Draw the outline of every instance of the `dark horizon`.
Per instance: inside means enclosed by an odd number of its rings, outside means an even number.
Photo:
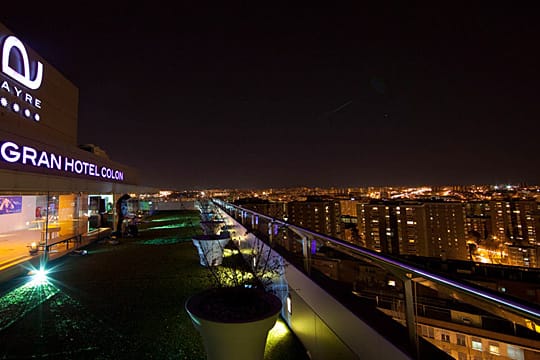
[[[465,184],[540,184],[539,148],[536,138],[540,130],[538,92],[540,57],[534,49],[539,30],[532,10],[510,8],[430,8],[323,8],[233,7],[219,8],[182,5],[173,11],[109,4],[107,10],[97,9],[69,15],[52,8],[27,13],[25,6],[9,5],[0,15],[0,21],[79,88],[79,143],[97,144],[115,161],[139,169],[143,185],[174,189],[249,188],[399,186]]]

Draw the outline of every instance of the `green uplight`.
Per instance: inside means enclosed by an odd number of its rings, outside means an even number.
[[[286,339],[287,337],[292,335],[287,325],[282,319],[278,319],[275,324],[273,328],[269,331],[266,344],[265,352],[270,352],[274,351],[276,346],[282,341]]]
[[[191,237],[189,238],[184,238],[171,237],[167,238],[158,238],[147,240],[141,241],[140,243],[144,245],[170,245],[185,242],[191,241]]]
[[[143,232],[151,230],[168,229],[172,229],[186,227],[184,224],[172,224],[170,225],[165,225],[161,226],[149,227],[144,229],[140,229],[139,232]]]
[[[152,222],[161,222],[172,221],[176,221],[181,219],[183,218],[179,216],[176,216],[172,217],[166,217],[149,220]]]
[[[30,277],[29,286],[39,286],[44,285],[49,283],[48,276],[47,277],[48,272],[49,271],[42,267],[38,268],[40,269],[35,269],[30,271],[28,274]]]
[[[0,331],[8,327],[19,319],[23,317],[29,312],[39,305],[55,295],[60,291],[57,287],[48,281],[43,282],[37,279],[41,279],[43,275],[39,275],[36,280],[32,279],[23,285],[7,293],[0,297]]]

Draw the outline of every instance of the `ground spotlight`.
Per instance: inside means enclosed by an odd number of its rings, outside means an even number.
[[[47,274],[48,274],[48,270],[42,267],[38,268],[40,269],[34,269],[29,271],[28,274],[30,276],[30,280],[29,282],[33,285],[37,286],[46,284],[49,282]]]

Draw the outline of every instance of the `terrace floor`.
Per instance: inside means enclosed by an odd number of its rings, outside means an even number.
[[[139,227],[139,236],[119,239],[121,243],[114,245],[107,241],[91,244],[86,247],[88,254],[84,256],[67,255],[48,264],[52,269],[49,283],[39,285],[28,283],[29,277],[22,277],[0,284],[0,359],[42,358],[53,359],[187,359],[194,360],[206,358],[201,338],[184,309],[184,303],[190,295],[209,286],[208,272],[200,266],[197,252],[191,241],[192,235],[201,234],[198,211],[161,212],[146,219]],[[265,352],[265,359],[308,359],[303,346],[281,319],[270,333]]]

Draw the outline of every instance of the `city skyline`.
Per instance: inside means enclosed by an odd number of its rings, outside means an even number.
[[[140,172],[142,184],[175,189],[227,188],[392,186],[492,183],[539,183],[538,148],[533,137],[539,130],[535,90],[540,79],[533,47],[537,26],[526,10],[485,8],[394,8],[390,9],[330,8],[205,8],[182,5],[180,10],[165,14],[157,10],[110,5],[107,12],[94,9],[77,16],[52,8],[30,14],[13,4],[3,9],[1,21],[79,88],[79,143],[95,143],[115,161],[135,167]]]

